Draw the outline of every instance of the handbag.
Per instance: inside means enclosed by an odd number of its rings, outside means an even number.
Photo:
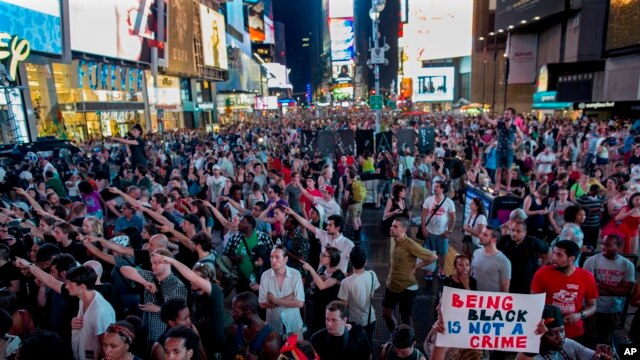
[[[373,290],[374,282],[373,272],[370,271],[371,276],[371,280],[370,299],[369,305],[368,318],[367,325],[368,327],[371,323],[371,313],[373,297],[374,293],[373,295],[374,288]]]
[[[440,208],[446,200],[447,196],[445,195],[443,199],[434,209],[432,213],[427,220],[425,224],[425,229],[435,214]],[[424,234],[421,227],[420,226],[416,234],[416,237],[421,240],[426,240],[427,234]]]
[[[472,241],[472,236],[470,235],[465,234],[462,240],[463,243],[471,243]],[[479,217],[480,214],[477,214],[472,224],[472,228],[474,228],[478,217]]]

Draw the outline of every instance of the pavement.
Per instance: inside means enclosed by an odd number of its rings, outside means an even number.
[[[372,205],[366,204],[363,209],[362,219],[363,223],[361,245],[367,249],[368,257],[367,267],[376,273],[381,285],[375,293],[373,302],[377,319],[374,340],[374,359],[378,359],[378,354],[381,346],[392,337],[387,329],[382,316],[382,300],[389,269],[389,237],[382,234],[379,227],[385,207],[376,210]],[[424,281],[424,272],[420,272],[416,275],[419,285],[418,295],[414,304],[412,320],[416,335],[416,346],[421,350],[424,341],[437,317],[436,308],[438,301],[438,295],[442,286],[440,280]],[[460,231],[462,224],[462,207],[456,203],[457,221],[454,232],[449,239],[449,244],[460,252],[462,248],[462,239],[463,235]],[[629,341],[627,331],[633,316],[627,315],[624,327],[620,327],[616,330],[615,335],[618,344],[617,349],[619,353],[625,348],[624,344]],[[344,232],[347,237],[351,237],[352,231],[349,224]],[[628,314],[634,314],[636,309],[630,306]],[[636,279],[640,279],[640,272],[636,272]],[[396,309],[396,319],[400,321],[399,314]],[[513,359],[513,354],[506,359]]]

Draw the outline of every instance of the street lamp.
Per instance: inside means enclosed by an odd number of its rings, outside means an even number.
[[[380,14],[384,9],[386,4],[386,0],[372,0],[372,5],[368,15],[372,21],[372,43],[369,48],[370,54],[370,58],[367,62],[367,65],[374,70],[375,90],[376,97],[380,95],[380,86],[379,65],[388,65],[388,61],[385,57],[385,52],[389,50],[389,46],[383,41],[384,45],[380,48],[379,43],[379,38],[378,27]],[[376,133],[380,132],[380,126],[381,110],[376,110],[376,118],[375,129]]]

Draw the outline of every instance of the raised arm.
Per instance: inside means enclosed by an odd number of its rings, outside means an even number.
[[[140,275],[136,269],[130,266],[122,266],[120,269],[120,273],[125,277],[130,280],[134,281],[140,284],[145,287],[145,289],[154,294],[157,290],[154,283],[146,280]]]
[[[484,120],[488,123],[493,126],[497,126],[498,121],[495,119],[490,118],[485,112],[483,115]]]
[[[51,275],[47,273],[38,267],[24,259],[17,257],[15,263],[17,267],[23,269],[27,269],[33,274],[35,278],[41,282],[46,286],[59,294],[61,293],[64,283],[56,279]]]
[[[99,238],[98,240],[102,246],[111,250],[118,253],[129,256],[134,256],[134,251],[132,248],[123,246],[112,242],[105,239]]]
[[[317,232],[318,228],[311,224],[311,222],[297,214],[296,212],[292,210],[288,207],[285,207],[285,213],[289,214],[289,215],[294,217],[303,227],[314,234]]]
[[[88,251],[93,255],[102,260],[110,264],[115,265],[115,257],[112,255],[106,253],[97,248],[92,242],[92,237],[87,237],[83,239],[83,243]]]
[[[18,195],[19,195],[25,198],[29,203],[34,210],[39,211],[43,211],[44,213],[44,210],[37,201],[30,196],[29,195],[25,190],[19,187],[14,188],[14,189]]]
[[[232,229],[234,226],[232,222],[226,219],[222,213],[215,207],[210,203],[206,201],[202,202],[211,210],[213,214],[216,218],[222,224],[224,228],[228,229]]]
[[[198,288],[204,290],[207,294],[211,294],[211,283],[206,279],[201,277],[181,262],[173,258],[157,254],[152,254],[152,259],[160,259],[160,261],[164,263],[169,264],[175,268],[185,279],[193,284]]]
[[[195,245],[191,240],[190,238],[175,229],[169,227],[165,225],[162,225],[160,229],[161,234],[162,233],[170,233],[175,238],[182,244],[189,249],[189,250],[194,251],[195,247]]]
[[[113,137],[112,140],[128,145],[138,145],[138,143],[137,141],[123,138]]]

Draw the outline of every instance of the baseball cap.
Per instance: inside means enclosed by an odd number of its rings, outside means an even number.
[[[326,185],[323,187],[323,191],[325,191],[329,193],[331,195],[333,195],[335,191],[333,187],[330,185]]]
[[[549,305],[545,305],[542,315],[545,325],[549,329],[555,328],[559,327],[564,326],[564,317],[561,311],[557,306]]]
[[[221,170],[221,166],[216,164],[216,166],[215,164],[212,168],[212,170]]]
[[[110,242],[126,247],[130,246],[129,245],[129,237],[125,235],[121,235],[123,236],[117,236],[110,239]]]
[[[22,202],[18,201],[20,202],[15,202],[11,205],[21,209],[22,210],[26,212],[29,212],[30,210],[29,206],[26,203]]]

